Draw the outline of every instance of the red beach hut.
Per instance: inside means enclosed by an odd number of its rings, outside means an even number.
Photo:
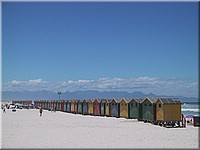
[[[93,112],[94,110],[93,115],[98,116],[100,115],[101,105],[101,101],[99,99],[95,99],[95,101],[93,103],[93,108],[94,106],[93,110]]]

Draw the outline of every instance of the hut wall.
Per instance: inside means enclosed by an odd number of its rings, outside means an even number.
[[[83,104],[83,114],[87,114],[88,112],[88,105],[86,101],[84,101]]]
[[[71,112],[74,113],[75,111],[74,107],[75,108],[74,106],[74,102],[71,102]]]
[[[76,100],[74,103],[74,112],[77,113],[78,113],[78,106]]]
[[[93,104],[94,108],[93,107],[94,113],[94,115],[100,115],[100,103],[97,101],[96,100]]]
[[[119,117],[119,105],[117,103],[113,102],[111,104],[111,116],[114,117]]]
[[[105,114],[105,103],[101,103],[101,115],[104,116]]]
[[[129,104],[129,118],[131,118],[138,119],[139,117],[139,103],[138,103],[135,101],[131,101]]]
[[[164,110],[164,120],[175,121],[180,121],[181,119],[181,104],[165,104],[164,106],[163,104]]]
[[[45,107],[45,103],[46,102],[42,101],[42,106],[43,110]]]
[[[71,104],[68,100],[67,105],[67,112],[71,112]]]
[[[93,103],[92,102],[88,102],[88,114],[92,115],[93,113]]]
[[[142,119],[144,120],[153,121],[154,119],[154,112],[153,105],[150,101],[146,100],[142,103]]]
[[[163,111],[164,108],[161,102],[158,100],[156,104],[156,120],[161,121],[163,121],[164,120]]]
[[[106,103],[105,106],[106,104],[105,110],[106,108],[105,113],[106,114],[104,115],[109,116],[111,115],[110,108],[110,103]]]
[[[126,103],[123,99],[120,103],[120,117],[123,117],[128,118],[128,103]]]
[[[61,106],[61,110],[64,111],[64,101],[62,101]]]
[[[82,102],[79,102],[78,105],[78,113],[82,113]]]
[[[64,110],[66,113],[67,109],[67,101],[65,101],[64,104]]]

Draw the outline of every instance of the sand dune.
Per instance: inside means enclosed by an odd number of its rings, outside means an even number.
[[[6,113],[1,112],[2,118],[2,148],[198,148],[198,131],[199,127],[188,126],[185,128],[166,128],[158,126],[153,125],[148,123],[138,122],[137,120],[131,119],[130,120],[122,118],[105,117],[89,116],[77,115],[68,113],[60,112],[56,112],[56,113],[45,110],[42,117],[39,116],[39,110],[19,110],[15,113],[8,109]]]

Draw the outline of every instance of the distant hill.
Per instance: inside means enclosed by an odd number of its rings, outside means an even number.
[[[152,93],[146,94],[143,93],[138,91],[130,93],[125,91],[105,91],[101,92],[96,90],[89,90],[87,91],[77,91],[71,92],[67,91],[62,93],[61,95],[61,99],[66,100],[75,99],[79,99],[98,98],[135,98],[154,97],[174,97],[178,98],[183,102],[198,102],[198,98],[193,97],[173,96],[160,95],[156,95]],[[45,91],[14,91],[2,91],[2,99],[3,101],[18,100],[58,100],[58,94],[54,92],[43,90]]]

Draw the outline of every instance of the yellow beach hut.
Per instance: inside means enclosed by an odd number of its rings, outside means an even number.
[[[180,125],[181,119],[181,103],[179,99],[173,98],[158,98],[156,102],[156,122],[161,125],[166,126],[164,125],[170,124],[174,126],[177,122],[178,125]]]
[[[86,102],[88,102],[88,113],[89,115],[93,115],[93,109],[94,111],[93,106],[93,101],[95,100],[90,99]]]
[[[130,100],[131,99],[127,99],[123,98],[120,100],[120,117],[128,118],[129,117],[129,113],[127,112],[129,112],[128,109],[128,104]]]
[[[105,116],[111,116],[111,113],[110,104],[112,100],[113,99],[107,99],[105,105]]]
[[[75,113],[75,101],[73,100],[70,101],[71,107],[71,113]]]

